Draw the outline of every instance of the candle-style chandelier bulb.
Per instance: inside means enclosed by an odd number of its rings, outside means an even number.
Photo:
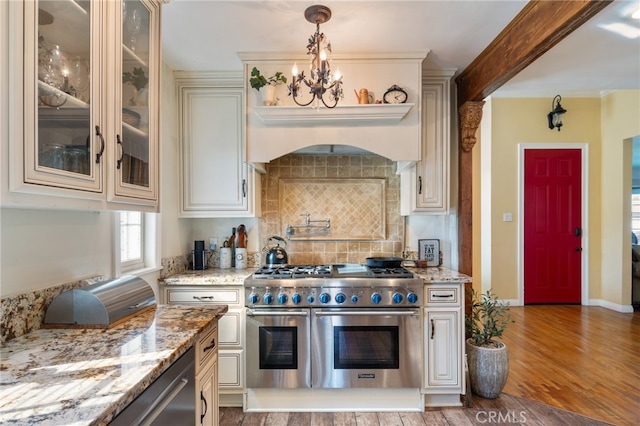
[[[305,9],[305,17],[307,21],[316,24],[316,32],[310,37],[307,47],[307,53],[310,57],[310,77],[306,79],[303,71],[298,74],[298,68],[295,62],[292,71],[293,76],[291,84],[287,87],[295,103],[301,106],[307,106],[316,101],[313,105],[319,105],[319,100],[328,108],[334,108],[343,97],[342,84],[342,76],[338,70],[332,75],[330,64],[331,45],[326,38],[324,34],[320,32],[320,24],[328,21],[331,16],[331,11],[327,6],[315,5]],[[301,87],[300,83],[304,83],[308,87],[311,98],[307,103],[298,99],[301,95],[300,91]],[[329,92],[326,101],[324,95]]]

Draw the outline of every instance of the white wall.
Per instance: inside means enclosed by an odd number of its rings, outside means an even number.
[[[98,274],[110,279],[112,272],[113,234],[112,219],[115,214],[108,212],[81,212],[17,209],[1,208],[0,213],[0,238],[2,249],[0,261],[0,296],[4,296],[52,286]]]

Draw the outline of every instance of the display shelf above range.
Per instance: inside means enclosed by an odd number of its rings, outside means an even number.
[[[314,125],[325,124],[332,125],[365,123],[369,125],[382,124],[397,124],[404,118],[414,105],[412,102],[403,104],[375,104],[338,106],[334,108],[322,107],[318,108],[293,106],[261,106],[253,107],[254,112],[265,125]]]

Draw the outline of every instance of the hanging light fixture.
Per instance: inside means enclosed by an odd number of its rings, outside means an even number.
[[[560,103],[561,99],[561,95],[557,95],[553,98],[552,105],[552,111],[547,114],[549,128],[552,129],[557,128],[559,132],[563,124],[563,116],[567,111],[562,107]]]
[[[343,97],[342,84],[342,76],[338,68],[332,75],[330,63],[331,44],[320,30],[320,24],[327,22],[331,17],[331,11],[328,7],[321,5],[313,5],[306,9],[304,15],[308,22],[316,24],[316,32],[310,37],[307,47],[307,53],[310,57],[310,78],[305,78],[303,70],[300,74],[296,63],[292,69],[293,76],[291,84],[287,87],[295,103],[301,106],[306,106],[315,101],[315,106],[319,106],[320,101],[328,108],[334,108]],[[302,82],[307,86],[312,98],[307,102],[299,100]]]

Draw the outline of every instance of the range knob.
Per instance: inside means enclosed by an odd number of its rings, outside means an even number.
[[[265,304],[271,304],[273,301],[273,296],[269,293],[268,293],[264,295],[263,299]]]
[[[258,303],[259,299],[259,296],[255,293],[251,293],[249,296],[249,302],[250,304],[254,304]]]
[[[307,302],[310,304],[312,304],[314,301],[315,300],[313,296],[311,295],[310,294],[307,298]]]
[[[319,298],[321,303],[325,304],[329,302],[330,302],[331,298],[329,294],[327,293],[322,293]]]
[[[288,299],[287,295],[284,293],[280,293],[278,296],[278,303],[281,304],[286,304],[286,303]]]
[[[351,298],[351,302],[355,304],[356,303],[358,302],[358,297],[356,295],[352,295]]]
[[[372,303],[377,304],[379,304],[382,300],[382,298],[380,294],[376,292],[375,292],[371,295],[371,299]]]
[[[335,297],[335,301],[339,304],[341,304],[345,302],[346,300],[346,296],[342,293],[338,293]]]
[[[394,293],[392,297],[393,303],[398,304],[400,304],[401,303],[403,299],[403,295],[399,293]]]
[[[296,293],[292,295],[292,302],[296,305],[302,302],[302,297],[297,293]]]
[[[407,296],[407,300],[412,304],[413,304],[417,303],[418,299],[418,297],[416,293],[410,292]]]

